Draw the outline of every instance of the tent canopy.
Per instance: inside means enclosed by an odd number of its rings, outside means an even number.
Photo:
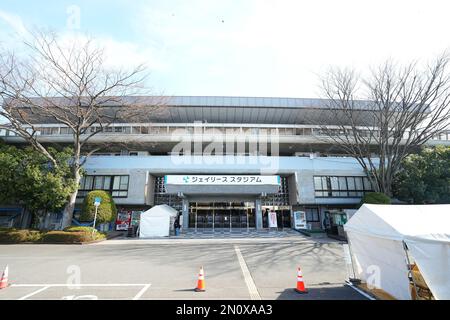
[[[165,204],[161,204],[163,205],[157,205],[142,213],[141,216],[154,216],[152,217],[159,216],[167,216],[176,217],[178,212],[173,208]]]
[[[164,204],[155,206],[141,214],[140,224],[139,229],[139,237],[158,237],[169,236],[171,226],[173,219],[177,217],[178,212],[174,209],[167,205]]]
[[[349,220],[344,226],[352,251],[352,256],[355,263],[357,276],[366,281],[370,278],[370,268],[377,266],[381,272],[380,276],[379,287],[399,299],[410,299],[409,288],[409,280],[407,279],[406,258],[403,248],[403,242],[406,244],[428,286],[436,299],[450,299],[450,205],[380,205],[364,204]]]
[[[384,205],[364,204],[356,213],[345,225],[345,230],[388,239],[399,240],[404,240],[406,236],[434,239],[441,239],[438,241],[449,241],[450,233],[450,205],[445,204],[441,205]]]

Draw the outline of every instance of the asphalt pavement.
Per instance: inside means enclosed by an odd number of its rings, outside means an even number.
[[[315,299],[334,299],[345,300],[366,298],[353,289],[344,284],[347,276],[341,243],[331,240],[312,239],[299,235],[294,237],[266,239],[166,239],[159,240],[114,239],[95,244],[85,245],[0,245],[0,269],[9,264],[9,287],[0,291],[0,299],[197,299],[255,299],[283,299],[292,300]],[[294,291],[297,278],[297,267],[301,267],[308,294],[299,294]],[[204,267],[206,288],[206,292],[194,292],[200,266]]]

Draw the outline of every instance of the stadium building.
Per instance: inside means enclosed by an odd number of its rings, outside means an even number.
[[[138,212],[159,204],[166,204],[182,212],[182,228],[221,230],[269,228],[269,211],[276,211],[278,229],[294,227],[294,211],[306,212],[307,228],[323,230],[326,212],[351,210],[357,208],[362,196],[373,189],[358,162],[344,153],[322,132],[323,125],[334,127],[333,119],[324,116],[327,112],[327,101],[319,99],[231,97],[176,96],[165,98],[165,102],[159,111],[150,110],[137,119],[120,121],[104,128],[94,125],[87,134],[98,131],[85,146],[86,152],[103,145],[102,150],[87,157],[84,167],[86,172],[80,184],[77,203],[81,204],[83,198],[90,190],[101,189],[110,192],[121,212]],[[71,143],[73,138],[68,129],[48,119],[42,119],[35,126],[39,131],[39,139],[42,143],[62,145]],[[3,206],[0,210],[1,224],[23,225],[27,219],[19,207]],[[24,140],[8,130],[0,130],[0,137],[8,143],[23,144]],[[450,131],[430,139],[429,144],[450,144]],[[48,221],[49,225],[59,223],[61,214],[53,214]],[[126,97],[122,104],[111,105],[111,109],[126,108]],[[362,113],[366,103],[361,101]]]

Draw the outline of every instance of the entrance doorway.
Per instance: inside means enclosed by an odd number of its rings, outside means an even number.
[[[210,229],[219,231],[223,231],[237,229],[244,229],[255,228],[255,212],[254,203],[250,202],[217,202],[207,203],[191,202],[189,206],[189,228],[200,229]]]
[[[286,206],[264,207],[263,205],[262,209],[263,221],[263,228],[269,228],[268,213],[272,210],[276,211],[277,221],[277,226],[279,230],[287,229],[291,228],[291,212],[290,207]]]

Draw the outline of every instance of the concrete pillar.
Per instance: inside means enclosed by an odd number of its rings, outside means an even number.
[[[189,224],[189,201],[185,198],[183,198],[182,201],[182,212],[183,222],[182,224],[183,228],[188,228]]]
[[[261,198],[260,200],[259,198],[255,200],[255,207],[256,225],[256,229],[259,230],[263,228],[263,219],[262,215]]]

